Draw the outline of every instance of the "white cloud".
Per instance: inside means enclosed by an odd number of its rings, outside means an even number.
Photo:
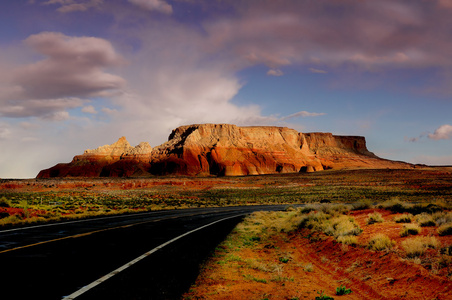
[[[433,134],[428,134],[428,138],[435,140],[446,139],[452,139],[452,125],[446,124],[445,124],[437,128]]]
[[[163,0],[127,0],[131,3],[143,9],[151,11],[156,11],[164,14],[168,14],[168,15],[172,14],[173,10],[172,6]]]
[[[290,119],[300,117],[314,117],[326,115],[326,113],[316,113],[304,111],[299,111],[299,112],[283,117],[280,120],[284,121]]]
[[[57,9],[58,12],[63,13],[68,13],[78,11],[85,11],[91,8],[95,7],[99,7],[103,2],[103,0],[77,0],[79,1],[71,0],[48,0],[50,1],[43,2],[42,5],[52,5],[56,4],[61,6]]]
[[[82,112],[92,114],[97,114],[97,112],[95,108],[93,107],[95,106],[89,105],[88,106],[84,106],[81,110]]]
[[[309,71],[313,73],[324,74],[328,73],[327,71],[319,69],[311,68],[309,68]]]
[[[267,73],[267,75],[272,76],[280,76],[284,75],[283,71],[282,71],[279,69],[270,69]]]

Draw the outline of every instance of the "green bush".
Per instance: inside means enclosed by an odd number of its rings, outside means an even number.
[[[347,290],[346,286],[342,286],[341,284],[341,286],[336,288],[336,295],[346,295],[352,293],[352,291],[349,287]]]
[[[334,298],[326,295],[325,296],[324,291],[318,291],[317,294],[318,292],[319,296],[317,296],[316,295],[315,300],[334,300]]]

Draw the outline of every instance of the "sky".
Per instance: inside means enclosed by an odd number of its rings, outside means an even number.
[[[133,146],[145,141],[156,147],[166,141],[172,129],[182,125],[205,123],[227,123],[242,126],[261,125],[284,126],[303,132],[329,132],[339,135],[357,135],[366,137],[368,149],[383,158],[432,165],[452,165],[452,0],[228,0],[2,0],[0,12],[0,178],[34,178],[39,171],[61,162],[68,162],[85,150],[114,143],[123,135]]]

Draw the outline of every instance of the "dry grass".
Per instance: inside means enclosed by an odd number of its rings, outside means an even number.
[[[339,236],[338,238],[337,236],[337,241],[340,243],[347,245],[355,246],[358,245],[358,240],[356,236]]]
[[[432,248],[435,249],[441,246],[438,240],[434,237],[414,237],[416,238],[411,238],[407,239],[401,243],[403,249],[405,250],[407,257],[412,258],[418,257],[423,255],[428,248]]]
[[[418,225],[414,224],[406,224],[408,225],[404,225],[400,233],[401,238],[402,237],[405,237],[411,235],[418,235],[421,230],[421,229]]]
[[[451,223],[447,223],[440,226],[437,230],[437,231],[440,236],[451,235],[452,235],[452,221]]]
[[[389,250],[390,250],[395,244],[396,243],[387,236],[383,234],[376,234],[369,240],[368,244],[368,248],[372,250],[378,251]]]
[[[394,221],[397,223],[411,223],[413,219],[413,215],[411,214],[404,214],[394,217]]]
[[[368,217],[366,221],[366,224],[371,225],[371,224],[384,222],[384,220],[381,214],[382,213],[375,212],[371,214],[368,214]]]
[[[436,224],[434,220],[432,215],[426,213],[422,213],[418,215],[417,215],[415,219],[418,224],[422,227],[435,226]]]

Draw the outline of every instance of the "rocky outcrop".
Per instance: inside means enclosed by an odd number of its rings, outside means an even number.
[[[175,175],[204,176],[210,175],[225,176],[233,176],[320,171],[326,169],[361,168],[409,168],[409,164],[380,159],[366,149],[365,137],[353,136],[336,136],[329,133],[301,133],[287,127],[240,127],[228,124],[199,124],[179,127],[173,130],[166,143],[153,148],[147,143],[141,143],[133,148],[123,136],[116,143],[100,147],[94,150],[86,150],[83,155],[75,156],[71,163],[58,165],[40,172],[37,178],[76,176],[96,177],[101,176],[128,176]]]

